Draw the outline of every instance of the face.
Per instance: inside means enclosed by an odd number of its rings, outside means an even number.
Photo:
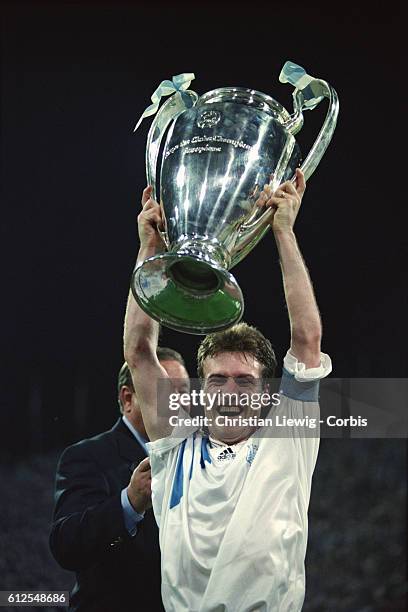
[[[143,422],[141,410],[138,403],[135,392],[131,388],[124,386],[121,390],[120,395],[123,412],[138,432],[146,439],[148,438]],[[185,368],[178,361],[172,360],[159,361],[166,371],[173,384],[174,393],[182,393],[189,392],[190,386],[190,382],[188,374]]]
[[[244,419],[257,416],[259,412],[254,410],[250,403],[250,398],[254,393],[258,394],[262,392],[262,374],[263,366],[255,357],[248,353],[230,352],[224,352],[208,358],[204,362],[203,366],[204,378],[204,391],[209,394],[216,394],[217,401],[210,410],[206,409],[206,415],[212,420],[212,425],[209,429],[211,434],[214,438],[227,444],[232,444],[248,438],[256,429],[256,425],[224,424],[226,417],[240,417]]]

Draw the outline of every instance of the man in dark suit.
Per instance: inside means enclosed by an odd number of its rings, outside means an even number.
[[[128,367],[124,364],[118,376],[118,394],[121,416],[111,430],[68,447],[62,454],[57,468],[54,517],[50,537],[50,548],[57,562],[65,569],[76,571],[76,583],[71,595],[70,610],[81,612],[136,612],[141,611],[162,612],[159,544],[157,527],[151,508],[151,472],[145,444],[148,440]],[[158,358],[175,384],[175,392],[189,391],[189,379],[182,357],[173,349],[158,348]]]

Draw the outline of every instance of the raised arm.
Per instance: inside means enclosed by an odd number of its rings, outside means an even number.
[[[146,430],[151,441],[164,437],[170,433],[168,422],[167,406],[162,404],[162,409],[158,412],[158,402],[157,391],[160,383],[160,388],[164,395],[170,393],[170,382],[166,371],[161,365],[156,355],[159,332],[159,324],[147,315],[139,306],[130,291],[127,304],[124,329],[124,356],[131,372],[135,390],[140,406]],[[143,192],[142,201],[142,210],[138,217],[138,226],[140,245],[137,261],[139,263],[163,250],[163,243],[157,230],[162,224],[160,207],[151,197],[151,187],[147,187]]]
[[[294,223],[300,207],[302,198],[306,187],[303,173],[297,168],[296,175],[296,187],[290,180],[284,183],[272,194],[267,188],[261,197],[260,205],[272,206],[275,210],[271,223],[279,253],[282,271],[285,295],[289,315],[291,331],[291,352],[308,368],[320,366],[320,346],[322,330],[320,317],[310,277],[297,243],[293,229]]]

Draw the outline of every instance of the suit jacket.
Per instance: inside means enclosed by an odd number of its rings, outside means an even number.
[[[129,484],[132,471],[145,456],[145,452],[124,423],[121,417],[111,430],[68,447],[62,454],[57,468],[54,517],[50,537],[50,548],[57,562],[64,568],[76,572],[76,584],[71,595],[71,610],[82,612],[136,612],[140,610],[152,612],[162,612],[161,595],[160,560],[158,530],[152,510],[147,510],[142,521],[138,523],[136,536],[131,537],[126,530],[120,496],[121,490]]]

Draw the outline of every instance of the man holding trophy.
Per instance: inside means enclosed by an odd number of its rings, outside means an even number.
[[[328,144],[335,125],[337,99],[327,84],[302,74],[295,100],[299,113],[288,117],[274,100],[256,92],[229,88],[203,95],[204,106],[182,113],[167,141],[163,156],[160,205],[154,199],[154,182],[144,190],[138,222],[140,246],[125,318],[124,349],[150,442],[148,446],[151,464],[153,509],[159,526],[162,561],[162,597],[166,612],[298,612],[302,608],[305,591],[304,563],[307,541],[307,516],[312,476],[318,454],[319,430],[308,428],[309,421],[319,422],[318,394],[319,380],[331,373],[331,358],[320,351],[322,327],[312,285],[293,230],[305,189],[305,176],[309,176],[319,160]],[[280,259],[292,340],[285,358],[278,405],[272,405],[268,415],[290,424],[284,432],[253,417],[253,405],[243,402],[270,390],[268,382],[274,375],[276,360],[271,344],[257,329],[239,321],[244,304],[238,284],[227,269],[249,251],[268,228],[272,228]],[[156,357],[160,321],[178,330],[206,334],[198,350],[198,374],[206,397],[218,399],[203,405],[208,418],[204,427],[193,424],[181,407],[175,424],[171,402],[174,385]],[[291,134],[300,128],[302,108],[325,90],[332,101],[326,124],[301,170]],[[149,161],[157,161],[153,142],[166,122],[163,116],[151,129]],[[195,128],[182,140],[177,130],[184,121]],[[278,151],[271,169],[272,147]],[[163,237],[168,250],[163,253]]]
[[[232,612],[301,610],[305,587],[304,568],[307,534],[307,512],[312,475],[318,452],[318,437],[304,437],[301,431],[295,438],[273,438],[248,428],[218,428],[206,437],[194,428],[184,434],[172,432],[162,406],[157,407],[157,384],[167,376],[156,357],[159,325],[142,310],[130,294],[125,323],[125,357],[130,369],[150,440],[149,451],[151,457],[153,506],[159,524],[162,559],[162,595],[167,612],[228,610]],[[275,211],[271,222],[279,252],[291,328],[291,346],[285,358],[280,409],[295,416],[318,414],[317,398],[318,380],[331,372],[330,358],[320,352],[321,323],[311,283],[294,235],[293,226],[305,187],[302,173],[298,169],[296,187],[287,181],[273,194],[264,191],[258,205],[274,207]],[[257,391],[262,382],[263,370],[274,368],[273,351],[263,350],[264,358],[242,349],[233,350],[233,328],[217,334],[226,336],[226,349],[218,344],[216,353],[202,358],[206,350],[206,339],[201,354],[203,384],[209,389],[213,381],[225,391],[239,390],[240,382]],[[138,218],[140,239],[139,262],[157,253],[162,241],[156,228],[162,224],[160,207],[150,196],[148,187],[143,194],[143,209]],[[217,462],[216,458],[230,447],[235,455],[233,461]],[[257,332],[256,344],[268,345],[261,333]],[[245,347],[245,338],[240,338],[238,330],[237,345]],[[251,464],[246,458],[256,452]]]

